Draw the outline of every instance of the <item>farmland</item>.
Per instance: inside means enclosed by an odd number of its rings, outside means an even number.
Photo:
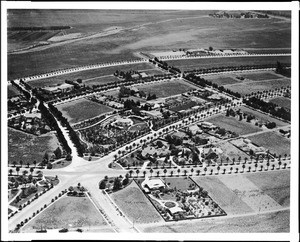
[[[175,66],[179,68],[183,71],[193,70],[205,68],[219,67],[228,66],[254,65],[271,64],[276,64],[277,60],[283,63],[291,63],[291,57],[287,56],[274,56],[256,57],[252,56],[250,57],[233,57],[211,58],[195,59],[173,60],[167,61],[168,65]]]
[[[252,142],[267,149],[269,149],[272,154],[276,153],[277,155],[281,155],[283,156],[285,154],[289,155],[290,153],[290,140],[287,138],[280,135],[275,132],[266,132],[268,133],[264,133],[248,137]]]
[[[59,146],[60,146],[58,141],[55,135],[51,134],[40,136],[39,137],[9,128],[8,131],[8,163],[12,164],[11,163],[15,161],[18,163],[21,159],[23,162],[23,164],[27,164],[27,162],[31,165],[35,159],[39,164],[42,160],[46,151],[48,152],[53,151]]]
[[[214,83],[215,83],[220,86],[225,85],[238,83],[240,82],[229,75],[220,76],[216,76],[212,75],[213,76],[208,76],[204,78],[206,79]]]
[[[90,70],[85,70],[78,72],[66,74],[48,78],[29,81],[29,84],[33,87],[43,87],[51,85],[62,84],[66,80],[70,80],[74,81],[78,79],[82,79],[84,84],[86,80],[88,83],[90,79],[96,79],[99,77],[98,81],[99,83],[98,84],[113,82],[119,80],[116,78],[112,78],[111,80],[105,81],[101,79],[100,78],[100,77],[109,75],[113,75],[113,73],[117,70],[127,72],[125,71],[136,70],[140,70],[152,68],[154,67],[151,64],[147,63],[139,63],[137,64],[121,65],[108,67],[104,67],[96,69]],[[92,85],[89,82],[88,85]]]
[[[277,98],[273,98],[269,100],[269,102],[274,103],[281,107],[288,108],[286,109],[291,109],[291,100],[290,98],[282,97],[275,97]]]
[[[216,125],[225,129],[236,133],[240,135],[243,135],[256,132],[262,130],[253,124],[249,123],[248,123],[245,121],[240,121],[234,117],[227,117],[223,114],[219,114],[215,116],[207,119],[205,120],[208,122],[210,122]]]
[[[264,214],[258,214],[240,217],[226,218],[228,217],[222,217],[213,220],[193,221],[193,224],[187,222],[183,222],[179,224],[168,224],[159,226],[155,225],[145,227],[142,232],[149,233],[214,233],[269,233],[286,233],[290,231],[290,210],[285,210],[287,211],[282,211]]]
[[[283,207],[289,207],[290,205],[290,171],[288,170],[279,170],[281,171],[277,171],[266,174],[267,173],[260,173],[246,174],[246,177],[258,187],[265,193],[272,198]]]
[[[255,81],[255,85],[254,86],[254,82],[249,82],[233,84],[225,85],[224,87],[229,89],[235,92],[239,92],[242,95],[250,94],[253,92],[255,92],[267,90],[275,90],[273,89],[284,87],[291,86],[291,82],[290,79],[286,78],[281,78],[283,79],[278,79],[262,81]]]
[[[53,10],[34,10],[36,18],[32,19],[29,13],[14,10],[17,14],[9,14],[8,17],[11,27],[17,26],[36,25],[43,26],[50,22],[54,25],[69,25],[74,28],[65,31],[66,33],[99,34],[112,25],[111,20],[120,29],[117,33],[97,38],[97,34],[91,38],[42,47],[24,53],[8,55],[8,75],[9,79],[15,78],[60,68],[72,67],[94,63],[111,61],[135,58],[133,51],[165,50],[172,48],[181,48],[184,44],[186,48],[202,47],[207,48],[211,45],[215,48],[259,48],[290,48],[291,33],[290,22],[277,19],[254,19],[242,21],[238,19],[223,19],[211,18],[207,16],[211,11],[198,12],[180,11],[143,11],[143,13],[136,11],[127,11],[121,14],[118,10],[112,11],[90,10],[63,11]],[[22,15],[22,24],[18,18],[18,13]],[[102,22],[100,26],[95,22]],[[217,34],[221,38],[214,38]],[[218,27],[222,24],[223,28]]]
[[[113,111],[113,109],[101,104],[96,103],[83,98],[81,99],[62,104],[57,105],[56,107],[62,112],[64,116],[68,118],[70,123],[73,124],[84,120],[89,119],[108,112]]]
[[[172,81],[166,81],[158,83],[145,85],[141,86],[137,86],[138,89],[143,91],[146,93],[156,94],[157,97],[166,97],[183,93],[195,88],[194,86],[183,81],[179,79]]]
[[[257,73],[242,74],[243,77],[249,79],[253,81],[259,81],[266,80],[279,79],[283,77],[284,76],[278,75],[280,74],[276,74],[273,72],[255,72]]]
[[[252,109],[245,106],[242,106],[238,108],[243,112],[247,114],[253,115],[258,119],[263,122],[275,122],[278,127],[285,126],[289,124],[287,123],[282,121],[275,118],[273,118],[268,115],[258,111],[256,111]]]
[[[36,230],[41,228],[48,229],[74,228],[92,226],[102,226],[107,225],[101,214],[97,210],[87,197],[63,197],[53,204],[29,223],[23,230]]]
[[[162,221],[162,218],[142,192],[135,182],[132,182],[129,186],[122,190],[111,194],[112,198],[124,213],[128,216],[130,220],[135,221],[135,223],[149,223],[158,222]]]

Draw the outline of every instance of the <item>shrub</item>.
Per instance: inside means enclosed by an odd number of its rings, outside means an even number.
[[[55,200],[59,199],[57,198],[59,197],[55,196]]]
[[[52,204],[55,200],[53,199],[51,200]]]

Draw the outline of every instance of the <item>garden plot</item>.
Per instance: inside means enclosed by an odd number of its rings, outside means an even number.
[[[246,174],[245,176],[253,183],[258,187],[266,194],[272,198],[279,204],[284,207],[289,207],[290,205],[290,170],[280,170],[278,171],[271,172],[265,173],[256,173]]]
[[[244,202],[217,177],[213,177],[193,177],[193,180],[200,186],[207,190],[210,195],[213,199],[215,201],[224,209],[226,213],[230,215],[239,214],[243,214],[253,212],[253,209],[250,207]]]
[[[290,139],[284,137],[276,132],[272,132],[263,133],[247,137],[252,141],[252,142],[269,150],[272,154],[276,153],[277,157],[279,155],[284,156],[285,154],[289,155],[291,151],[290,150]]]
[[[291,82],[290,79],[286,78],[282,78],[280,79],[269,80],[261,81],[250,82],[240,83],[234,84],[224,85],[224,87],[231,90],[232,91],[240,93],[242,95],[250,94],[253,92],[255,92],[267,90],[275,90],[273,89],[284,87],[291,86]]]
[[[101,104],[90,101],[84,98],[77,100],[61,104],[56,105],[56,106],[63,114],[69,121],[72,124],[80,122],[84,120],[92,118],[100,115],[115,110],[111,108]]]
[[[236,133],[236,134],[243,135],[257,132],[262,130],[260,128],[251,123],[247,123],[247,122],[243,120],[241,121],[238,120],[234,117],[227,117],[223,114],[219,114],[205,120],[206,121],[214,124],[215,125],[225,129]]]
[[[130,185],[125,188],[110,195],[119,208],[123,211],[128,218],[136,223],[152,223],[159,222],[163,221],[160,215],[152,205],[150,201],[146,198],[140,189],[134,181]]]
[[[277,98],[273,98],[269,100],[269,102],[276,104],[281,107],[288,108],[286,109],[291,109],[291,99],[286,97],[275,97]]]
[[[24,231],[29,230],[37,230],[41,228],[46,229],[52,229],[71,228],[93,226],[108,226],[108,225],[100,213],[96,208],[89,198],[85,197],[63,197],[55,202],[30,222],[24,227]]]
[[[231,176],[220,176],[219,179],[244,202],[252,209],[257,212],[267,211],[281,209],[282,207],[275,200],[265,193],[245,176],[241,175],[233,175]]]
[[[139,186],[164,219],[166,221],[170,221],[179,220],[200,218],[216,216],[222,216],[226,215],[223,209],[209,196],[207,191],[197,185],[194,181],[187,177],[183,178],[151,178],[147,177],[144,179],[136,179],[136,181]]]

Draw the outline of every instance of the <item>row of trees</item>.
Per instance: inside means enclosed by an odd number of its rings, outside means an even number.
[[[71,126],[68,121],[62,114],[58,109],[51,104],[49,104],[49,108],[51,111],[57,118],[62,124],[64,126],[68,129],[70,138],[74,144],[77,150],[78,154],[78,155],[82,157],[84,152],[85,152],[85,148],[82,144],[76,132]]]

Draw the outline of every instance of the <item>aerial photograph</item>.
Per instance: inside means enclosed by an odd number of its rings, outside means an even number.
[[[185,234],[193,236],[235,233],[256,234],[290,235],[291,231],[291,174],[296,161],[292,164],[291,139],[292,121],[292,63],[292,11],[289,5],[281,10],[267,10],[255,5],[247,10],[227,7],[174,9],[161,8],[156,2],[157,9],[142,8],[120,8],[115,6],[110,9],[84,7],[73,9],[70,3],[67,8],[52,8],[50,3],[46,8],[22,7],[15,3],[15,8],[8,6],[5,13],[6,23],[4,35],[7,77],[1,81],[1,90],[5,95],[1,103],[1,128],[6,131],[1,135],[7,146],[1,160],[5,183],[2,187],[2,222],[6,223],[7,237],[16,240],[23,238],[58,238],[69,235],[80,238],[96,234],[118,238],[129,234],[144,234],[144,240],[154,235],[167,235]]]

